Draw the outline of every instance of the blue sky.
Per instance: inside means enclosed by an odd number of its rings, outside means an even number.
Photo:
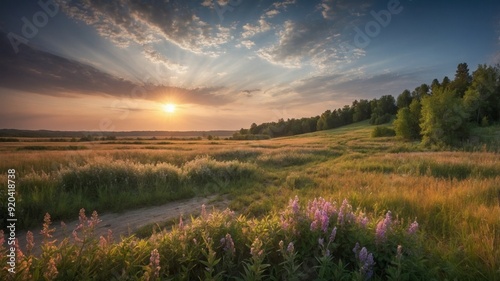
[[[500,64],[500,3],[496,1],[452,1],[386,0],[380,1],[318,0],[314,1],[286,0],[277,1],[223,0],[177,1],[156,0],[80,1],[57,0],[23,1],[5,0],[0,11],[0,94],[3,102],[0,106],[0,128],[71,130],[191,130],[238,129],[256,123],[318,115],[328,109],[335,109],[358,99],[371,99],[390,94],[396,97],[405,89],[413,89],[423,83],[430,83],[434,78],[453,77],[457,64],[467,62],[472,73],[478,64]],[[177,107],[175,112],[163,112],[162,105],[173,102]]]

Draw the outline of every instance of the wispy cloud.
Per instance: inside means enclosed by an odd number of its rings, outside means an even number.
[[[201,20],[185,2],[179,1],[144,1],[134,0],[104,1],[90,0],[86,1],[66,0],[56,0],[62,9],[68,16],[94,27],[99,34],[119,46],[124,47],[134,43],[144,45],[165,40],[193,53],[215,55],[219,53],[220,46],[228,42],[230,38],[230,29],[217,25],[211,25]]]
[[[257,54],[259,57],[273,64],[289,68],[300,68],[304,66],[311,66],[319,71],[327,71],[333,68],[337,65],[350,63],[365,55],[365,51],[359,48],[352,46],[352,29],[360,20],[359,15],[365,13],[369,6],[358,1],[344,1],[322,0],[320,4],[316,7],[316,12],[321,12],[320,16],[301,21],[293,20],[287,20],[283,22],[281,26],[276,29],[276,43],[262,48],[258,49]]]
[[[0,32],[0,85],[4,88],[51,96],[64,97],[106,96],[119,98],[126,97],[162,102],[167,98],[172,98],[180,102],[213,106],[228,104],[232,101],[229,95],[224,94],[224,89],[220,87],[186,88],[163,85],[155,85],[147,83],[137,83],[118,77],[109,74],[92,66],[76,61],[68,59],[36,49],[26,45],[21,45],[21,51],[16,55],[12,49],[5,33]]]

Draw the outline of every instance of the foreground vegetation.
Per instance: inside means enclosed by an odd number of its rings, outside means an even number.
[[[365,280],[371,272],[373,280],[500,280],[500,161],[495,148],[480,145],[445,151],[434,151],[411,142],[400,142],[394,137],[371,138],[372,129],[367,121],[333,130],[271,140],[241,142],[233,141],[162,142],[150,141],[139,144],[107,143],[83,143],[86,149],[72,151],[50,150],[16,150],[26,145],[21,142],[2,146],[2,156],[9,162],[0,164],[3,170],[15,168],[19,179],[17,194],[19,224],[26,228],[40,224],[46,212],[55,220],[72,218],[83,208],[101,213],[111,210],[123,210],[187,197],[218,193],[230,197],[229,211],[201,215],[189,224],[181,224],[165,230],[155,229],[155,234],[149,239],[92,236],[92,230],[98,220],[96,212],[93,219],[80,214],[82,224],[69,239],[61,241],[35,241],[35,247],[43,247],[41,256],[31,255],[32,248],[24,249],[18,261],[18,280],[120,279],[145,280],[163,279],[186,280],[198,279],[217,280],[237,277],[246,280],[274,279],[285,280],[332,280]],[[490,127],[486,138],[498,138],[499,127]],[[51,227],[46,216],[45,229],[48,238]],[[13,277],[4,269],[0,275]],[[4,247],[1,259],[6,259]],[[336,236],[330,239],[335,228]],[[7,177],[2,175],[2,185]]]

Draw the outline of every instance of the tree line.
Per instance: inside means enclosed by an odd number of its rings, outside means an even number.
[[[270,122],[259,124],[254,123],[247,129],[243,128],[233,135],[233,139],[261,139],[295,135],[336,128],[353,123],[368,120],[373,125],[388,123],[396,116],[394,123],[396,134],[403,139],[412,140],[421,139],[424,144],[452,144],[467,138],[470,128],[476,125],[486,126],[500,121],[500,67],[496,66],[479,65],[477,69],[470,75],[467,63],[460,63],[457,68],[454,80],[444,77],[441,82],[437,79],[433,80],[431,84],[423,84],[411,91],[406,89],[396,99],[391,95],[385,95],[373,100],[362,99],[353,101],[351,105],[332,110],[327,110],[320,115],[314,117],[295,119],[280,119],[276,122]]]

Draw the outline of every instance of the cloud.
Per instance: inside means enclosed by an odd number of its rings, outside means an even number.
[[[307,65],[312,67],[320,71],[329,71],[336,68],[338,65],[350,63],[365,55],[365,50],[354,47],[352,43],[353,37],[353,28],[361,21],[360,17],[356,15],[365,13],[369,6],[358,1],[350,2],[342,0],[337,1],[327,0],[323,0],[320,5],[315,8],[321,12],[321,16],[308,18],[302,21],[294,20],[287,20],[280,25],[277,29],[276,36],[276,42],[272,45],[263,47],[257,50],[257,55],[261,58],[273,64],[289,68],[300,68]]]
[[[252,25],[248,23],[244,25],[242,27],[244,31],[242,34],[242,38],[247,38],[255,36],[257,34],[265,32],[270,30],[271,28],[270,24],[264,19],[260,18],[257,25]]]
[[[179,73],[184,73],[186,72],[188,67],[180,64],[175,63],[171,61],[153,48],[151,45],[145,45],[143,49],[143,53],[146,58],[155,63],[159,63],[164,65],[167,68],[171,70],[175,71]]]
[[[242,90],[241,93],[244,93],[246,96],[251,97],[253,92],[258,92],[262,89],[245,89],[247,90]]]
[[[279,10],[273,9],[268,11],[265,13],[265,17],[266,16],[269,18],[271,18],[279,14],[281,12],[277,11]]]
[[[279,2],[275,2],[274,1],[273,6],[278,9],[281,8],[286,9],[287,6],[292,5],[296,3],[296,0],[287,0]]]
[[[125,47],[133,43],[144,45],[166,40],[185,50],[199,54],[215,55],[219,53],[220,46],[228,42],[230,38],[229,29],[218,25],[210,25],[203,21],[182,1],[148,1],[132,0],[104,1],[90,0],[86,1],[68,0],[56,0],[64,12],[70,17],[83,22],[88,25],[93,26],[100,35],[110,40],[118,46]]]
[[[249,40],[244,40],[242,41],[241,42],[241,43],[236,45],[236,47],[241,47],[243,46],[247,48],[247,49],[251,49],[255,44],[253,41]]]
[[[92,66],[42,51],[27,45],[20,45],[19,53],[15,54],[5,33],[0,31],[0,87],[3,88],[57,97],[69,97],[78,98],[88,96],[103,96],[119,98],[129,98],[149,100],[162,102],[165,98],[170,97],[180,102],[212,106],[226,105],[232,101],[222,87],[184,88],[165,85],[154,85],[150,83],[137,83],[111,75]]]

